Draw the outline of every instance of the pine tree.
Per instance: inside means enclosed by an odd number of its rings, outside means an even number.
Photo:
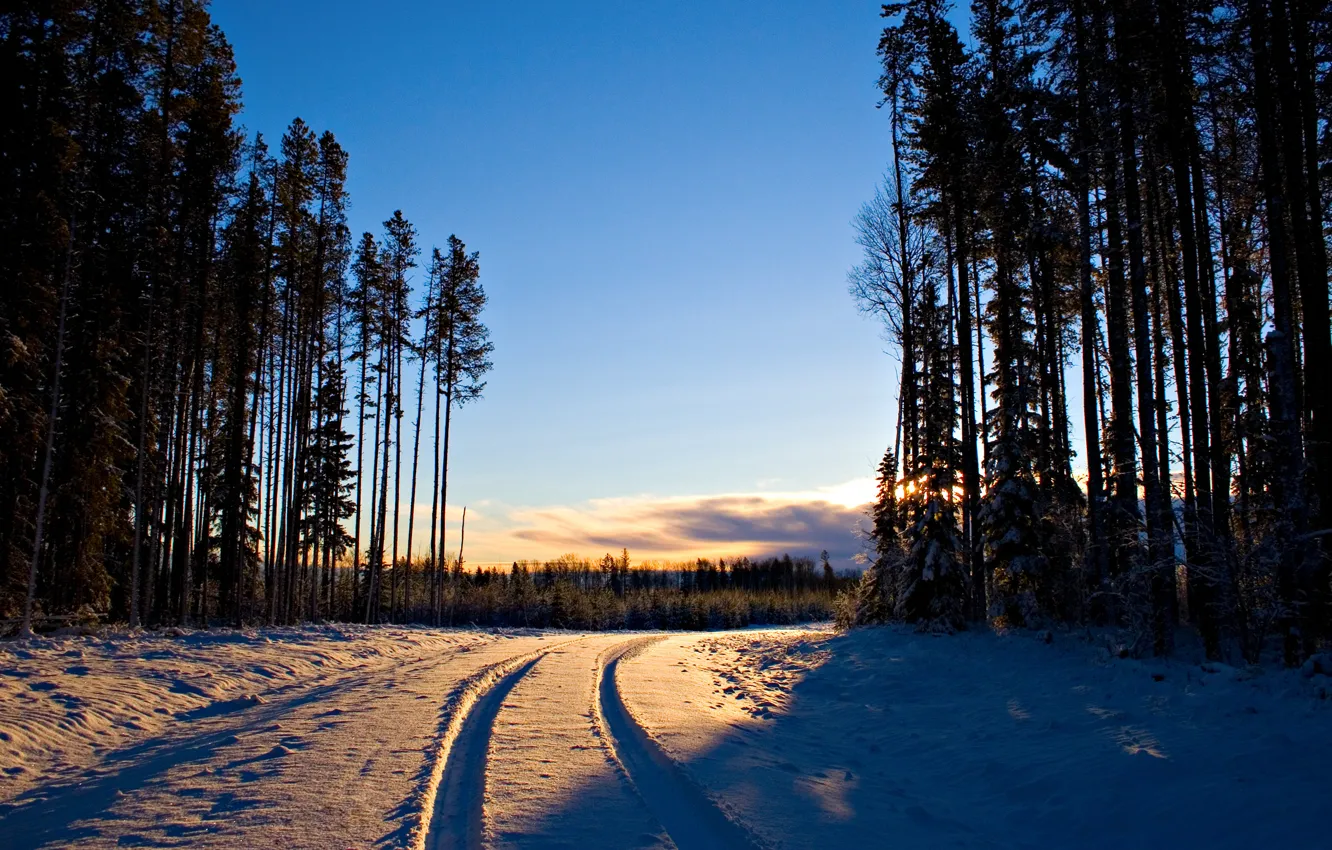
[[[245,147],[235,126],[240,86],[230,47],[201,0],[134,0],[122,3],[10,4],[0,15],[0,108],[7,118],[0,127],[0,272],[11,285],[0,291],[0,616],[22,615],[35,627],[46,614],[91,610],[138,625],[266,619],[283,622],[334,613],[336,575],[346,542],[348,459],[346,356],[359,361],[357,440],[374,435],[375,471],[402,440],[367,427],[371,410],[388,426],[399,416],[405,329],[410,317],[400,239],[363,250],[354,290],[344,280],[350,254],[346,220],[346,154],[333,137],[294,120],[274,158],[259,136]],[[381,562],[387,530],[381,510],[372,524]],[[355,479],[359,507],[366,463],[359,444]],[[373,474],[372,496],[388,495]]]
[[[867,261],[852,272],[860,304],[888,318],[892,343],[904,353],[895,445],[903,449],[908,585],[920,572],[925,542],[957,541],[970,570],[971,609],[1018,624],[1071,614],[1140,629],[1156,652],[1169,652],[1177,612],[1185,611],[1214,658],[1233,634],[1250,653],[1275,610],[1290,663],[1312,651],[1329,620],[1328,563],[1308,529],[1327,504],[1320,403],[1309,400],[1307,380],[1327,350],[1327,278],[1318,122],[1322,120],[1316,15],[1308,5],[1250,0],[1201,9],[1169,0],[976,0],[970,9],[975,48],[963,49],[942,3],[891,4],[879,48],[895,178],[856,223]],[[940,492],[939,477],[956,466],[967,483],[974,442],[972,357],[981,362],[981,405],[987,472],[985,487],[964,487],[959,535],[942,533],[926,524],[948,516],[914,494]],[[900,297],[901,264],[893,264],[907,194],[913,221],[933,229],[943,296]],[[1085,498],[1073,485],[1065,374],[1068,346],[1080,346],[1088,479]],[[1176,583],[1172,500],[1175,445],[1181,449],[1185,584]],[[960,406],[957,431],[937,423],[948,398]],[[904,612],[926,620],[932,609],[922,602]],[[910,314],[911,341],[894,323]],[[951,353],[943,367],[933,365],[935,348]]]
[[[379,260],[383,284],[377,339],[379,357],[377,369],[383,383],[381,408],[382,430],[378,491],[377,519],[372,530],[370,564],[371,574],[367,599],[366,622],[377,622],[380,616],[384,561],[387,551],[390,448],[401,442],[394,437],[393,426],[401,417],[401,349],[409,343],[409,270],[414,267],[417,253],[415,228],[396,210],[394,215],[384,223],[385,237]],[[395,485],[394,544],[392,551],[396,556],[397,489]]]
[[[310,466],[307,477],[311,483],[306,511],[306,544],[323,553],[322,570],[329,575],[355,540],[341,524],[355,514],[356,504],[353,496],[355,477],[350,456],[353,444],[351,434],[344,430],[344,418],[348,412],[345,406],[345,379],[338,359],[329,359],[323,370],[324,374],[316,396],[316,409],[319,414],[311,452],[308,457]],[[317,616],[317,609],[313,609],[312,616]]]
[[[904,486],[906,553],[892,591],[895,615],[928,630],[952,631],[962,627],[967,619],[968,588],[964,541],[956,504],[961,501],[957,478],[960,448],[955,435],[959,414],[954,391],[953,348],[948,342],[951,326],[948,313],[940,303],[937,283],[926,284],[918,312],[921,339],[927,356],[924,365],[922,405],[922,453]]]
[[[361,537],[365,474],[365,440],[368,419],[366,410],[378,410],[377,393],[371,396],[371,389],[378,386],[376,374],[368,371],[374,341],[379,334],[378,325],[382,311],[381,302],[384,286],[382,267],[379,262],[380,246],[373,234],[363,233],[357,248],[353,268],[354,283],[350,293],[349,308],[353,329],[349,360],[359,362],[356,429],[357,434],[356,457],[356,508],[354,518],[353,544],[352,603],[358,609],[362,586],[361,565]],[[373,480],[378,464],[371,464],[371,476]],[[378,434],[377,429],[371,429],[372,435]]]
[[[225,446],[216,496],[220,525],[218,544],[222,611],[231,611],[235,624],[243,624],[245,585],[258,561],[257,494],[253,460],[254,450],[250,398],[256,387],[260,347],[255,331],[265,273],[264,225],[268,215],[268,202],[258,172],[251,170],[245,195],[223,237],[223,272],[233,293],[223,337],[230,346],[227,396],[221,429]]]
[[[493,350],[488,331],[480,317],[488,299],[480,282],[479,252],[467,253],[465,244],[455,236],[450,235],[447,254],[436,253],[434,274],[439,288],[434,304],[434,320],[430,325],[433,335],[427,346],[436,353],[436,392],[443,396],[444,418],[440,464],[435,473],[439,507],[438,530],[439,550],[443,552],[447,514],[447,490],[452,409],[480,398],[485,386],[483,377],[491,367],[489,356]]]

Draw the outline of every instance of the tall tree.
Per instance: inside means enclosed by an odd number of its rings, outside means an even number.
[[[396,210],[394,215],[384,223],[385,234],[379,261],[382,271],[383,289],[377,333],[379,351],[378,372],[382,383],[382,433],[376,530],[372,531],[370,565],[372,573],[367,601],[366,622],[377,622],[380,616],[380,600],[388,533],[388,495],[390,460],[390,448],[397,444],[392,427],[402,416],[400,376],[402,348],[410,343],[409,274],[418,253],[415,228]],[[395,485],[394,542],[392,551],[396,554],[397,489]]]
[[[439,289],[433,306],[434,320],[430,325],[434,337],[429,340],[429,347],[437,353],[437,392],[443,396],[444,420],[440,464],[436,477],[439,503],[438,536],[440,553],[445,551],[450,434],[453,409],[481,397],[485,384],[483,377],[491,369],[490,355],[493,349],[488,330],[480,318],[488,299],[480,282],[479,252],[467,253],[465,243],[451,234],[446,255],[435,252],[433,273]],[[455,568],[461,564],[461,545]]]

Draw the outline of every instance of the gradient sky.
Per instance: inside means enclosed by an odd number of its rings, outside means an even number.
[[[887,115],[875,109],[879,3],[579,2],[572,4],[214,0],[213,15],[233,43],[244,89],[243,125],[276,141],[293,116],[334,133],[349,152],[352,231],[374,230],[398,207],[418,227],[425,251],[455,233],[480,254],[495,354],[485,398],[456,416],[449,502],[468,506],[467,560],[493,562],[577,552],[593,556],[627,545],[635,559],[779,551],[813,555],[826,546],[843,565],[859,547],[852,530],[872,489],[870,474],[891,436],[896,363],[886,355],[878,323],[858,315],[844,278],[858,257],[850,222],[888,163]]]

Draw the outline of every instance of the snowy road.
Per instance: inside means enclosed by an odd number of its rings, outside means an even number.
[[[504,674],[474,703],[448,753],[425,845],[429,850],[488,847],[503,850],[530,848],[677,848],[687,850],[754,846],[745,829],[727,819],[700,790],[683,781],[663,754],[630,716],[615,685],[617,664],[661,636],[609,635],[581,637],[510,661]]]
[[[509,848],[813,848],[855,846],[1042,848],[1178,847],[1327,846],[1323,798],[1332,750],[1331,677],[1320,672],[1244,670],[1181,658],[1162,662],[1119,660],[1070,635],[1049,647],[1029,637],[970,634],[938,639],[887,628],[840,635],[818,630],[777,629],[695,634],[593,634],[322,627],[274,632],[49,640],[0,646],[0,847],[20,849],[58,847]]]
[[[594,691],[600,654],[605,648],[626,641],[622,635],[583,638],[555,648],[525,664],[501,682],[479,702],[460,739],[465,745],[445,770],[446,787],[461,786],[460,795],[470,800],[466,819],[462,807],[452,808],[432,833],[432,850],[448,848],[607,847],[663,847],[656,823],[631,786],[617,773],[594,723]]]
[[[743,828],[724,817],[700,789],[683,780],[629,714],[616,687],[618,664],[661,636],[540,634],[512,635],[452,632],[443,641],[413,643],[407,658],[386,648],[369,663],[327,671],[302,684],[295,667],[282,683],[262,692],[205,691],[199,684],[217,677],[200,656],[161,677],[135,669],[137,655],[87,659],[95,665],[73,677],[54,674],[51,658],[29,657],[9,674],[28,686],[17,690],[18,701],[0,704],[0,721],[18,726],[25,711],[44,715],[45,724],[27,724],[24,730],[47,745],[33,748],[48,763],[24,770],[11,795],[0,784],[0,835],[6,848],[150,846],[230,847],[597,848],[673,848],[693,850],[754,845]],[[96,730],[61,738],[72,717],[86,721],[85,709],[61,716],[59,706],[87,706],[99,677],[126,687],[120,699],[98,707],[102,721],[136,726],[155,699],[164,702],[151,713],[174,718],[158,735],[130,736],[125,746],[100,747]],[[243,682],[246,670],[268,678],[274,665],[213,648],[232,662],[226,673]],[[164,678],[164,694],[144,687],[155,678]],[[150,648],[181,663],[183,652]],[[81,758],[66,758],[68,747],[78,747]]]

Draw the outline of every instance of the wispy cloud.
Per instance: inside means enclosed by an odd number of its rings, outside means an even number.
[[[635,560],[773,554],[814,555],[826,548],[837,565],[848,567],[862,546],[859,530],[864,522],[864,508],[873,494],[873,481],[861,479],[805,492],[739,493],[673,497],[643,496],[594,500],[569,506],[510,507],[493,504],[481,505],[468,516],[468,556],[472,562],[502,562],[517,558],[541,558],[569,552],[591,555],[628,548]]]

